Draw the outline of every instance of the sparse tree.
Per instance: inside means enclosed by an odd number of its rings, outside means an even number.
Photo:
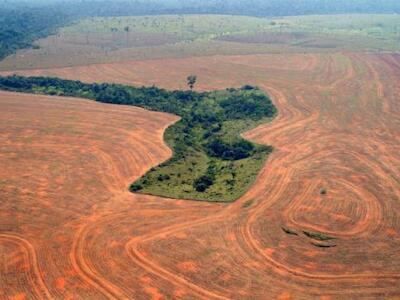
[[[129,37],[130,27],[129,26],[125,26],[124,29],[125,33],[126,31],[127,37],[127,45],[129,42]]]
[[[192,91],[197,81],[197,76],[195,75],[191,75],[187,77],[187,84]]]
[[[111,28],[112,36],[113,40],[115,40],[116,36],[115,38],[116,32],[118,32],[118,28],[111,27],[113,28]]]

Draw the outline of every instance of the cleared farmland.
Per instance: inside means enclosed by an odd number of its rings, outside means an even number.
[[[400,15],[361,15],[353,14],[351,15],[314,16],[303,16],[279,18],[263,18],[239,16],[210,15],[156,16],[92,18],[83,20],[65,28],[61,28],[57,34],[37,41],[37,49],[22,50],[0,62],[0,70],[33,69],[83,65],[132,60],[147,60],[165,58],[177,58],[199,56],[260,54],[275,53],[305,53],[351,51],[355,52],[366,51],[398,51],[400,43]]]
[[[28,71],[20,72],[25,75],[50,75],[87,81],[102,81],[163,86],[170,89],[184,87],[186,74],[196,73],[199,77],[199,89],[207,90],[253,83],[267,91],[280,111],[275,121],[246,133],[245,137],[260,143],[275,145],[275,149],[253,187],[234,204],[226,205],[166,199],[127,193],[127,184],[164,159],[172,153],[162,142],[162,131],[177,118],[128,107],[103,105],[85,101],[8,93],[0,93],[1,116],[0,155],[1,171],[0,246],[2,250],[0,292],[2,297],[103,299],[116,298],[154,299],[169,298],[194,299],[234,299],[385,298],[399,298],[400,258],[397,253],[400,246],[399,204],[400,144],[399,102],[400,56],[396,54],[305,54],[226,56],[172,59]]]

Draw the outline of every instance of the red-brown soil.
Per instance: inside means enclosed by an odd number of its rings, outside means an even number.
[[[0,163],[1,193],[0,226],[0,298],[133,299],[376,299],[400,298],[400,221],[400,121],[400,57],[388,54],[377,55],[344,53],[331,55],[274,55],[215,57],[152,61],[35,71],[28,74],[54,75],[88,81],[112,81],[135,84],[155,84],[170,88],[183,88],[186,75],[193,73],[199,76],[199,90],[254,84],[266,90],[279,108],[279,116],[272,122],[246,133],[246,137],[258,142],[272,144],[276,149],[250,191],[235,203],[228,205],[164,199],[127,193],[127,186],[135,178],[171,154],[162,141],[162,130],[177,118],[130,107],[106,105],[80,100],[6,93],[0,93]],[[322,232],[338,239],[327,242],[318,242],[305,236],[301,231]],[[282,226],[296,231],[298,236],[285,233]],[[317,247],[311,243],[336,245],[330,248]],[[251,207],[243,207],[248,200],[253,200]],[[322,187],[327,189],[327,195],[319,194]]]

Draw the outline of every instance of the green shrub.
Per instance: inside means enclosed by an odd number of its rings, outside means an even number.
[[[207,175],[203,175],[195,180],[193,184],[193,186],[197,192],[203,192],[210,187],[214,183],[214,179],[211,176]]]
[[[296,235],[297,237],[298,233],[291,229],[286,227],[281,227],[283,231],[287,234],[292,235]]]
[[[219,138],[215,138],[210,142],[205,145],[205,149],[207,153],[211,156],[223,159],[224,160],[237,160],[246,158],[252,155],[254,151],[254,145],[248,141],[242,140],[232,143],[227,143],[223,141],[223,140]]]
[[[253,204],[253,200],[248,200],[242,204],[242,208],[248,208],[249,207]]]
[[[135,183],[130,186],[130,190],[131,192],[135,192],[139,191],[143,189],[142,185]]]
[[[169,180],[170,178],[170,176],[165,174],[160,174],[157,176],[157,180],[160,181]]]
[[[317,240],[324,241],[337,239],[337,238],[329,236],[323,233],[315,232],[303,231],[304,235],[305,235],[310,238]]]

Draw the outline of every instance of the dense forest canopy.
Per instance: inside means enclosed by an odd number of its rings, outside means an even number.
[[[60,26],[66,23],[70,19],[66,13],[64,13],[55,7],[51,6],[44,9],[37,7],[28,8],[24,7],[12,8],[4,8],[0,10],[0,59],[1,59],[19,49],[30,47],[35,40],[52,33]]]

